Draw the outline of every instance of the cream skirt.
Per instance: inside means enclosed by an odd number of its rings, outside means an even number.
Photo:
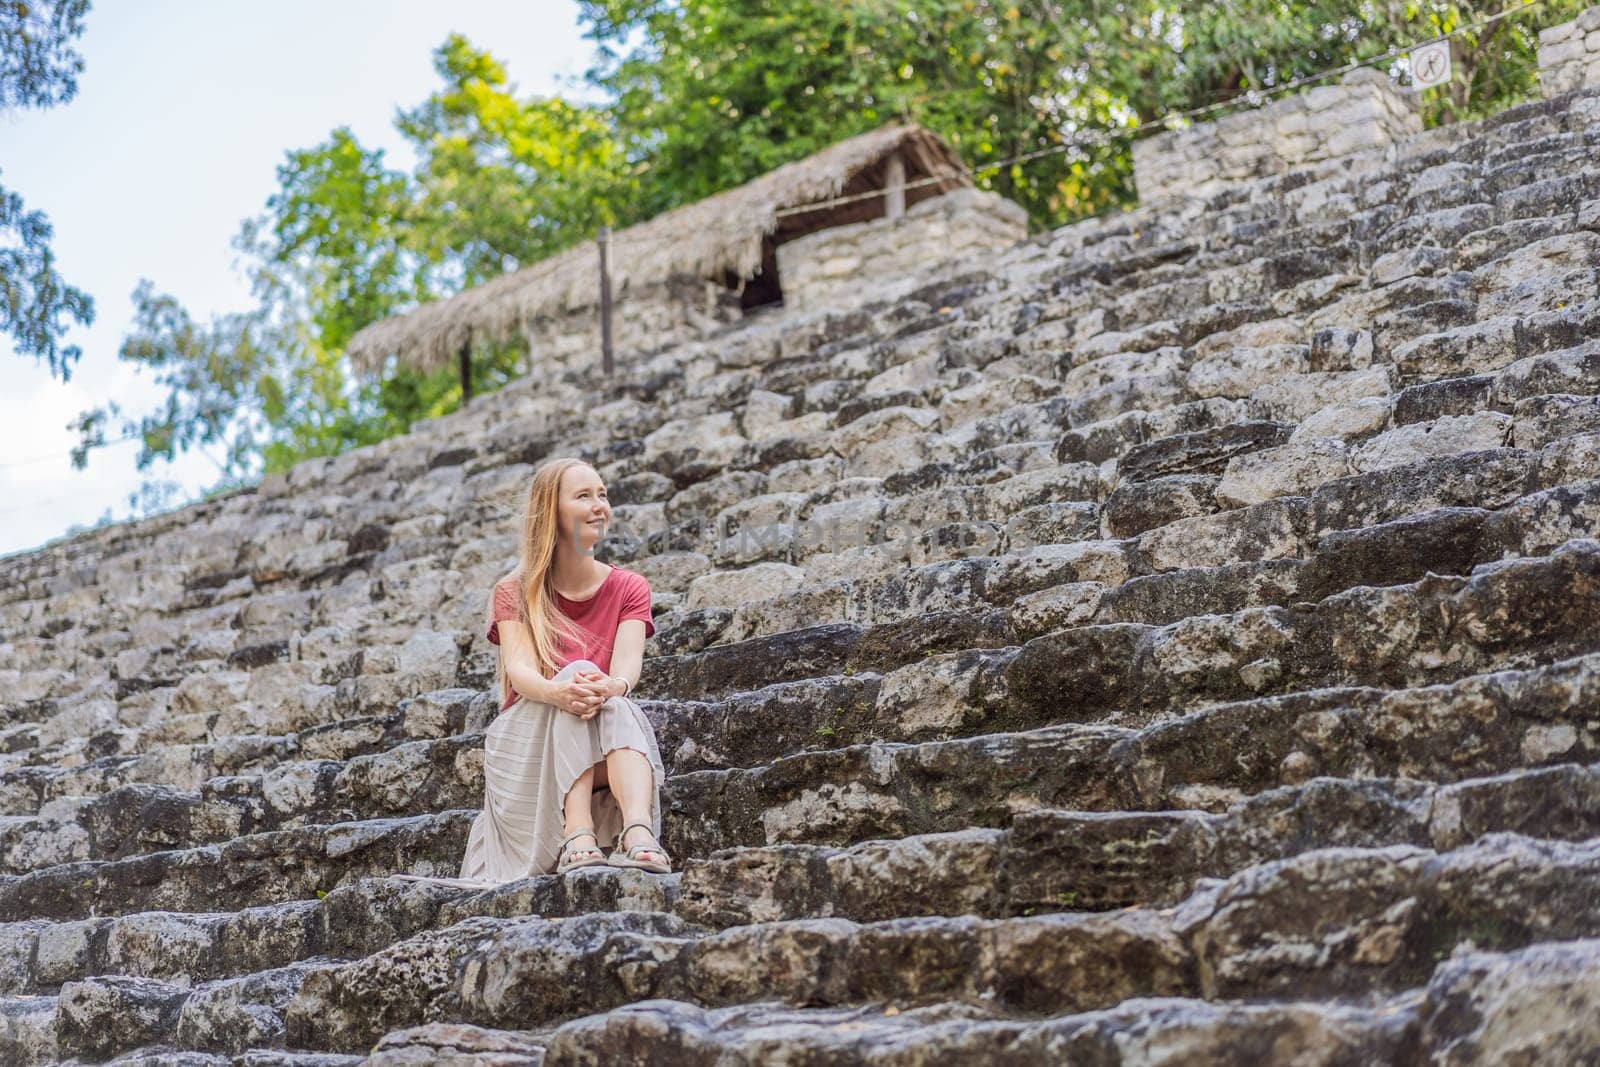
[[[645,753],[654,772],[649,824],[660,842],[660,787],[665,775],[654,730],[637,704],[628,697],[610,697],[592,718],[585,720],[550,704],[520,698],[496,717],[486,731],[484,753],[485,807],[472,824],[459,879],[425,879],[480,885],[500,883],[555,872],[564,835],[564,798],[580,776],[616,748],[629,748]],[[601,848],[609,848],[623,826],[623,812],[611,789],[602,787],[592,793],[593,828]],[[591,660],[579,659],[563,667],[554,678],[561,681],[579,669],[599,670]]]

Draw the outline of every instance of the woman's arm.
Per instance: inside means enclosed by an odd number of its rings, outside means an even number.
[[[528,701],[549,703],[554,689],[552,681],[541,674],[536,666],[533,650],[533,639],[527,624],[519,620],[501,620],[498,625],[501,652],[504,662],[507,676],[514,691]]]
[[[639,618],[621,620],[618,626],[612,649],[609,696],[617,696],[626,693],[631,696],[641,674],[646,635],[645,623]]]

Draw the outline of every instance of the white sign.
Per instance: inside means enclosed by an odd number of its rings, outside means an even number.
[[[1450,81],[1452,71],[1450,49],[1448,40],[1439,40],[1420,46],[1410,52],[1410,63],[1412,75],[1412,88],[1420,90]]]

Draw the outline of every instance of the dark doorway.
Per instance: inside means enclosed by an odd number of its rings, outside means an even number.
[[[783,299],[778,271],[775,242],[769,237],[763,240],[762,251],[762,262],[759,272],[744,282],[740,297],[741,309],[746,312],[762,307],[781,304]]]

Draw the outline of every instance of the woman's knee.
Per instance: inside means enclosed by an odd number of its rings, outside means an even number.
[[[608,760],[612,753],[628,753],[624,758],[653,779],[654,775],[654,767],[649,758],[648,754],[631,746],[618,746],[609,750],[606,754]]]
[[[592,795],[595,787],[595,781],[594,768],[591,768],[577,777],[564,795],[563,800],[576,796],[582,797]]]

